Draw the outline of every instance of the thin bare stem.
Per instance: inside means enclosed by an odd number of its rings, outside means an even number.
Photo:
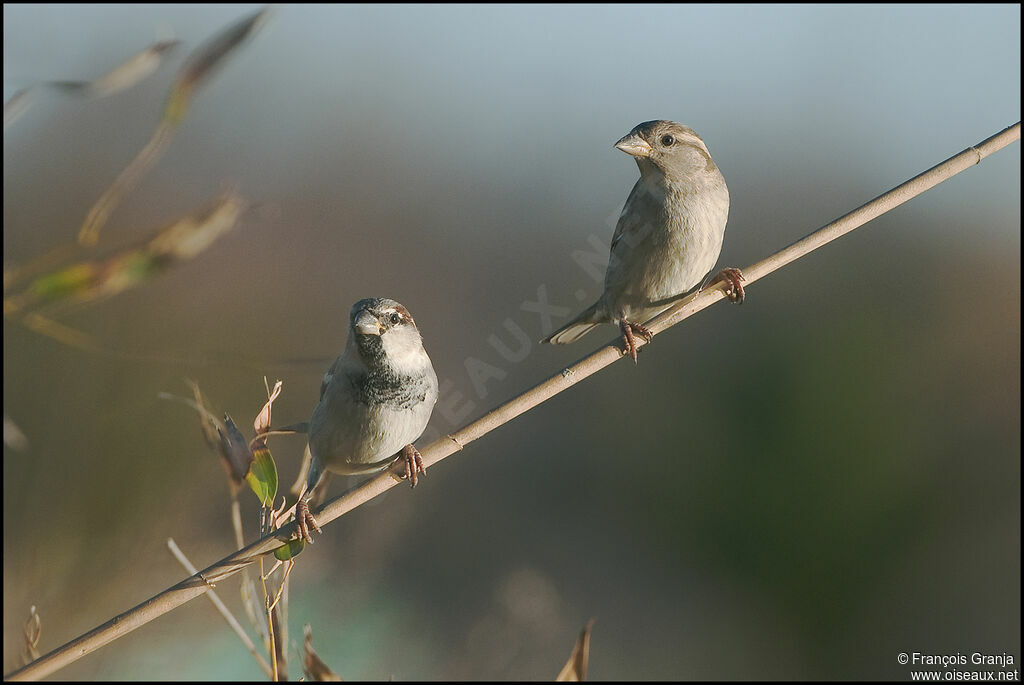
[[[257,661],[268,677],[272,677],[272,670],[243,628],[214,590],[207,592],[207,596]],[[197,570],[176,544],[172,537],[167,542],[170,551],[184,568],[191,574],[197,574]]]
[[[262,555],[259,559],[261,585],[263,593],[269,639],[269,651],[272,662],[272,669],[271,680],[275,682],[279,681],[278,669],[277,650],[275,642],[275,633],[273,619],[273,609],[270,604],[266,581],[266,576],[264,573],[264,558]]]
[[[268,572],[268,576],[274,572],[278,567],[283,564],[285,568],[282,581],[269,608],[273,610],[277,607],[284,594],[288,579],[291,571],[294,565],[294,560],[289,560],[286,562],[279,562]]]
[[[240,505],[236,493],[232,492],[231,496],[232,500],[231,509],[232,527],[235,534],[237,548],[244,547],[244,538],[242,524]]]
[[[11,680],[39,679],[209,590],[207,582],[218,582],[236,573],[288,541],[295,533],[294,522],[268,535],[126,612],[7,676]],[[966,169],[1020,138],[1020,121],[975,146],[969,148],[763,260],[745,269],[746,283],[752,283]],[[424,465],[433,465],[472,442],[623,357],[618,337],[595,352],[459,430],[442,438],[421,450]],[[322,526],[398,484],[388,470],[327,503],[316,515]],[[645,325],[657,334],[724,298],[723,283],[687,297]]]
[[[78,242],[82,245],[94,245],[98,240],[100,230],[113,210],[125,195],[132,190],[142,177],[162,155],[171,141],[179,123],[163,121],[159,124],[150,140],[122,172],[113,183],[101,196],[90,210],[78,234]]]

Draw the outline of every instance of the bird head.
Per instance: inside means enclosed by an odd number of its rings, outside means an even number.
[[[657,174],[671,178],[682,177],[690,177],[713,172],[717,169],[704,142],[697,133],[687,126],[675,122],[663,120],[654,120],[639,124],[615,144],[616,148],[634,157],[640,169],[642,175]]]
[[[367,364],[383,362],[399,371],[410,371],[421,368],[426,356],[419,331],[411,314],[406,307],[394,300],[386,298],[366,298],[354,304],[350,313],[350,344],[356,345],[360,355]]]

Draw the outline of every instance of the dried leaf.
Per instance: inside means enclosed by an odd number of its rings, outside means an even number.
[[[262,27],[269,15],[268,7],[232,25],[192,52],[180,71],[172,91],[171,100],[168,105],[168,119],[179,118],[184,113],[176,111],[183,103],[173,103],[176,98],[188,99],[193,91],[209,78],[244,41]]]
[[[102,350],[93,337],[76,329],[66,326],[40,314],[34,312],[23,315],[22,323],[29,329],[58,341],[69,346],[88,351],[96,352]]]
[[[195,406],[200,416],[200,426],[204,439],[209,447],[220,453],[226,458],[221,451],[222,443],[218,432],[222,425],[215,415],[208,409],[207,404],[196,381],[186,379],[186,383],[192,388]]]
[[[23,452],[27,450],[29,446],[28,439],[13,420],[4,412],[3,419],[3,440],[4,444],[11,449],[19,452]]]
[[[268,399],[254,421],[254,428],[257,434],[260,435],[268,431],[271,424],[272,404],[279,395],[283,385],[283,381],[277,380],[272,390],[268,394]]]
[[[312,633],[310,625],[306,624],[304,628],[305,641],[304,642],[304,659],[303,666],[304,672],[307,678],[314,681],[342,681],[342,678],[327,666],[319,657],[312,646]]]
[[[65,306],[82,304],[113,296],[147,281],[183,260],[192,258],[208,247],[221,235],[234,226],[245,206],[244,200],[234,191],[223,193],[211,207],[199,214],[181,219],[160,230],[150,241],[140,246],[124,249],[104,259],[77,263],[37,277],[29,283],[23,291],[4,298],[4,317],[21,316],[21,322],[29,329],[67,345],[91,352],[104,353],[108,352],[89,335],[61,324],[30,309],[42,305]],[[5,287],[24,276],[29,266],[5,272]],[[58,251],[51,251],[42,261],[51,262]],[[38,270],[38,265],[32,264],[32,270]]]
[[[22,655],[23,662],[27,664],[34,660],[39,658],[40,654],[38,650],[38,646],[41,636],[41,619],[34,605],[30,609],[30,614],[23,627],[24,647],[24,651]]]
[[[169,94],[163,117],[149,141],[101,196],[90,210],[78,234],[78,242],[83,245],[95,245],[99,238],[99,233],[109,216],[123,198],[161,157],[187,113],[194,91],[247,38],[262,26],[268,14],[268,10],[264,9],[221,32],[210,41],[193,51],[180,72]]]
[[[67,93],[87,97],[105,97],[127,89],[137,84],[155,72],[160,65],[166,53],[170,52],[182,42],[175,40],[163,40],[154,43],[129,58],[104,75],[90,81],[53,81],[42,84]]]
[[[4,131],[29,108],[31,101],[30,96],[33,91],[41,87],[48,87],[69,94],[86,97],[105,97],[130,88],[154,73],[161,63],[165,54],[173,50],[181,42],[176,40],[162,40],[154,43],[126,60],[106,74],[91,81],[52,81],[34,85],[17,91],[4,105]]]
[[[231,439],[228,435],[227,427],[218,417],[211,412],[196,382],[185,379],[192,389],[194,400],[164,392],[158,393],[158,398],[180,402],[193,408],[199,415],[201,432],[209,447],[218,455],[227,475],[233,494],[244,483],[249,464],[248,460],[233,458],[233,454],[245,454],[240,450],[232,453]],[[236,435],[235,440],[244,441],[244,438],[235,426]]]
[[[31,87],[18,90],[8,101],[4,103],[4,131],[28,109],[31,103],[30,95],[32,91]]]
[[[154,73],[160,65],[166,53],[172,52],[181,42],[177,40],[167,40],[153,43],[145,49],[131,57],[106,74],[86,84],[85,94],[92,97],[103,97],[122,91],[135,85]]]
[[[248,480],[251,465],[255,462],[255,457],[247,442],[229,415],[225,414],[224,431],[218,430],[224,456],[230,466],[231,473],[240,480],[244,479]]]
[[[221,236],[235,226],[245,206],[245,201],[234,189],[222,194],[208,207],[193,215],[184,217],[162,228],[145,244],[124,249],[104,259],[77,263],[38,277],[31,281],[24,293],[5,299],[5,310],[18,311],[40,301],[54,302],[83,303],[110,297],[137,286],[181,261],[193,258],[209,247]]]
[[[591,619],[586,625],[579,636],[569,659],[555,680],[562,682],[577,682],[586,680],[586,674],[589,657],[589,641],[594,619]]]
[[[184,260],[193,258],[208,248],[225,233],[235,226],[246,205],[245,199],[233,189],[229,189],[218,197],[211,206],[193,216],[186,217],[162,229],[148,244],[146,251],[151,255],[178,260]]]

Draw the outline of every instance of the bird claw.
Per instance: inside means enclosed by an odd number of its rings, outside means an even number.
[[[640,324],[622,320],[619,325],[623,335],[624,353],[632,358],[634,364],[638,364],[638,347],[636,343],[636,334],[644,338],[648,344],[652,341],[654,334],[651,330]]]
[[[745,297],[745,292],[742,283],[745,279],[739,268],[727,267],[720,272],[712,282],[712,285],[720,281],[725,281],[726,287],[722,290],[730,301],[737,304],[742,304]]]
[[[399,458],[395,461],[396,466],[402,464],[402,471],[394,473],[399,480],[409,479],[411,488],[415,488],[419,481],[418,474],[425,474],[425,467],[420,453],[413,444],[409,444],[402,449]]]
[[[296,504],[295,517],[297,525],[297,534],[300,539],[311,545],[314,544],[310,529],[315,530],[318,534],[322,534],[322,530],[319,526],[317,521],[310,511],[308,498],[301,496]]]

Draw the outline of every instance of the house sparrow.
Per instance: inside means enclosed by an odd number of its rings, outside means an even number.
[[[348,475],[372,473],[403,460],[405,476],[413,487],[418,483],[418,473],[426,473],[421,457],[412,443],[420,437],[426,427],[438,396],[438,381],[411,313],[403,306],[390,298],[362,299],[353,305],[350,314],[350,331],[346,348],[324,375],[319,402],[309,423],[309,446],[311,458],[306,484],[296,507],[299,537],[311,543],[310,528],[321,531],[309,509],[309,500],[313,490],[325,475],[325,471]]]
[[[556,344],[572,343],[601,323],[618,323],[622,332],[625,353],[637,362],[636,334],[650,342],[654,334],[642,324],[666,309],[676,300],[701,283],[714,267],[721,250],[729,209],[729,194],[724,178],[709,153],[703,140],[689,127],[670,121],[657,120],[641,123],[614,145],[634,158],[641,173],[623,208],[612,240],[603,293],[593,305],[541,342]],[[734,303],[743,301],[742,275],[738,269],[726,268],[716,278],[727,282],[726,294]]]

